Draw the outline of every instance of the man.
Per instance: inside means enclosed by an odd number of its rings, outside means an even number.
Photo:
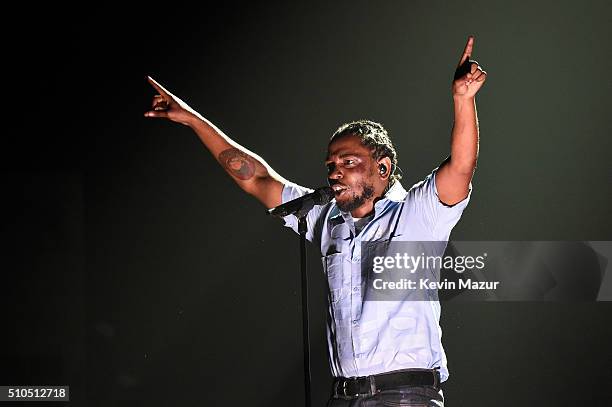
[[[315,206],[308,215],[307,239],[320,247],[329,286],[328,344],[331,369],[335,378],[330,406],[427,405],[444,405],[440,382],[449,378],[439,325],[440,307],[439,301],[391,301],[374,304],[363,301],[360,257],[361,243],[372,241],[447,241],[469,199],[472,178],[478,156],[478,126],[474,97],[485,81],[486,74],[477,62],[469,60],[475,39],[470,36],[460,59],[452,86],[454,114],[450,156],[423,181],[406,191],[399,182],[396,152],[385,129],[378,123],[364,120],[343,125],[334,134],[330,140],[326,162],[329,183],[335,194],[335,199],[327,205]],[[149,77],[149,82],[160,93],[153,98],[153,109],[145,113],[146,117],[166,118],[191,127],[216,159],[240,187],[270,209],[312,191],[285,180],[260,157],[241,146],[178,98]],[[297,219],[292,215],[285,217],[286,225],[297,231]]]

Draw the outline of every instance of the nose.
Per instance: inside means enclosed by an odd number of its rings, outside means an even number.
[[[341,179],[343,175],[339,168],[336,166],[329,172],[328,177],[330,179]]]

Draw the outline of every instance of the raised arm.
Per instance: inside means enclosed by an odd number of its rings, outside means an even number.
[[[160,93],[153,97],[152,110],[145,112],[145,117],[156,118],[164,118],[190,127],[198,136],[214,157],[238,185],[242,189],[259,200],[267,209],[280,205],[283,186],[287,181],[275,172],[263,159],[237,143],[231,139],[212,123],[203,117],[180,99],[168,91],[151,77],[147,77],[148,81]]]
[[[476,61],[470,60],[474,42],[474,37],[470,36],[460,59],[453,83],[452,90],[454,105],[454,123],[451,138],[451,154],[440,167],[436,175],[436,186],[440,200],[447,205],[454,205],[467,197],[469,186],[477,163],[479,132],[475,100],[475,96],[486,80],[487,75]]]

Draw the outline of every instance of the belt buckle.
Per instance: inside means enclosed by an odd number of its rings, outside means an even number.
[[[347,380],[343,380],[342,391],[344,397],[349,398],[355,398],[359,396],[359,393],[352,395],[347,394]]]

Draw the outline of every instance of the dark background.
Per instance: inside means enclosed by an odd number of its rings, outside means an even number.
[[[186,126],[143,118],[154,92],[144,79],[149,73],[240,143],[258,154],[287,179],[312,187],[325,184],[324,153],[328,137],[340,123],[366,117],[383,123],[395,142],[406,188],[426,176],[448,153],[452,119],[451,78],[469,33],[476,36],[473,56],[490,74],[477,99],[481,136],[481,151],[472,200],[451,237],[456,240],[610,240],[610,123],[612,8],[609,2],[473,2],[404,1],[287,4],[283,2],[249,3],[230,2],[193,8],[178,4],[148,5],[129,13],[123,5],[30,8],[4,17],[18,24],[3,29],[6,76],[3,90],[6,115],[1,148],[5,239],[1,311],[3,325],[0,385],[69,385],[74,406],[238,405],[285,406],[302,405],[301,334],[297,235],[264,215],[263,207],[236,187]],[[572,405],[587,400],[607,406],[612,310],[610,303],[511,303],[444,303],[441,322],[451,375],[444,388],[448,406]],[[325,288],[318,256],[310,251],[313,401],[324,406],[331,384],[324,337]]]

